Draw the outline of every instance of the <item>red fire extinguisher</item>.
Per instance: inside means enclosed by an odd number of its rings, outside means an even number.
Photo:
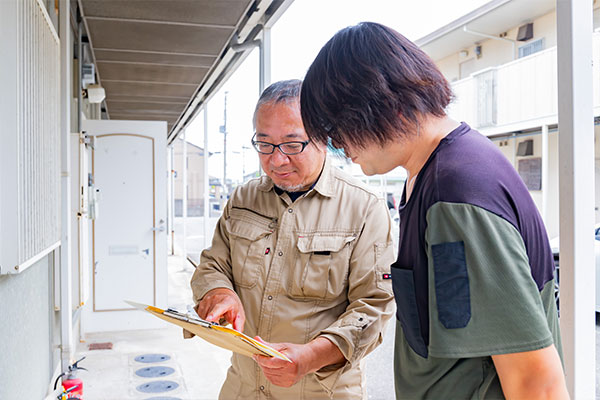
[[[77,373],[77,370],[86,370],[88,369],[79,366],[78,363],[85,359],[85,356],[80,359],[72,364],[68,366],[68,370],[60,374],[57,378],[54,385],[55,390],[58,382],[61,377],[65,377],[62,379],[63,393],[61,399],[72,399],[83,400],[83,381],[79,378],[76,377]]]

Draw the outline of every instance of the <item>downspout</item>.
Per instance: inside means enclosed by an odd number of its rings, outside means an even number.
[[[80,134],[82,125],[81,121],[82,119],[82,103],[83,99],[82,94],[82,79],[83,57],[82,33],[83,27],[83,22],[79,16],[78,21],[78,41],[77,46],[78,68],[78,90],[77,113],[78,111],[77,120],[77,130]]]
[[[515,58],[515,45],[516,41],[511,39],[504,38],[479,32],[468,29],[466,25],[463,26],[463,31],[467,33],[483,37],[490,39],[492,39],[511,42],[512,48],[512,60],[516,59]]]
[[[61,132],[61,223],[60,270],[60,304],[61,370],[66,371],[71,362],[71,358],[74,352],[72,318],[72,281],[71,258],[71,218],[70,173],[70,136],[71,126],[70,113],[72,93],[71,80],[71,66],[73,61],[71,53],[70,8],[69,0],[61,0],[59,4],[60,66],[60,108],[61,122],[60,126]]]

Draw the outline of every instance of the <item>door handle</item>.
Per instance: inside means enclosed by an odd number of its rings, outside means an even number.
[[[159,222],[159,227],[153,227],[150,229],[154,232],[164,232],[165,230],[164,222],[166,222],[162,219],[160,219]]]

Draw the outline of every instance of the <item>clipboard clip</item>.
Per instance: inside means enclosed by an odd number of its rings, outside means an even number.
[[[199,318],[194,317],[188,314],[185,314],[179,311],[172,308],[167,308],[163,313],[163,314],[174,318],[180,320],[205,327],[210,328],[213,326],[218,324],[214,322],[210,322]]]

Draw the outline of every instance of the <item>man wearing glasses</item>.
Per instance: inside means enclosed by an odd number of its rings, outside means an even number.
[[[235,354],[220,394],[221,399],[269,398],[276,399],[366,398],[360,360],[381,342],[383,328],[393,312],[393,300],[389,270],[393,257],[390,220],[385,201],[363,185],[330,164],[325,146],[309,141],[301,120],[299,105],[301,80],[275,82],[263,92],[255,109],[254,122],[256,132],[252,140],[265,175],[235,189],[216,227],[211,248],[205,250],[191,282],[199,316],[210,321],[226,320],[236,329],[261,340],[287,355],[293,363],[260,356],[251,358]]]

